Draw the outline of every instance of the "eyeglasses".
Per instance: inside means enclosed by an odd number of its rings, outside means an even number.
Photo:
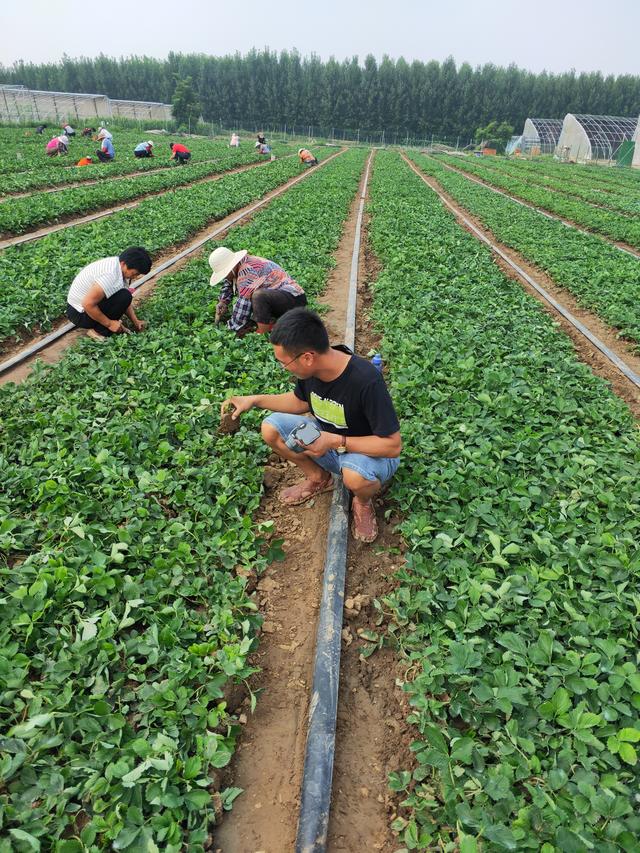
[[[287,367],[305,353],[299,353],[299,354],[293,357],[293,358],[286,362],[282,362],[278,360],[278,362],[283,369],[287,368]]]

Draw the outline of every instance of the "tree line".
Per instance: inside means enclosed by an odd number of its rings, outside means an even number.
[[[317,127],[389,131],[423,137],[430,136],[471,138],[478,127],[492,121],[507,122],[520,131],[527,117],[563,118],[566,112],[634,116],[640,114],[640,75],[603,76],[600,72],[533,73],[513,65],[505,68],[487,64],[473,68],[467,63],[457,65],[453,58],[430,62],[394,60],[385,55],[379,63],[371,54],[361,63],[358,58],[323,61],[315,55],[303,57],[295,51],[252,50],[248,54],[219,57],[170,53],[165,60],[135,56],[118,59],[106,57],[72,59],[65,56],[59,63],[37,64],[19,62],[8,68],[0,66],[1,81],[37,89],[105,94],[112,98],[170,102],[180,81],[191,76],[206,122],[248,120],[264,124],[313,125]]]

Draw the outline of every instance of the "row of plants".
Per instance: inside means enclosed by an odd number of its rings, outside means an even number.
[[[63,187],[68,184],[107,180],[120,176],[134,176],[174,165],[169,159],[168,139],[176,142],[176,137],[156,140],[156,153],[153,158],[138,160],[133,155],[133,148],[136,143],[143,140],[137,138],[125,149],[121,140],[116,139],[117,150],[115,161],[107,164],[96,163],[85,167],[74,167],[82,152],[90,154],[97,147],[96,143],[90,143],[91,147],[78,154],[78,159],[74,155],[64,159],[49,161],[31,169],[12,174],[0,175],[0,196],[48,188]],[[193,155],[190,168],[197,162],[209,162],[230,153],[227,141],[193,140],[185,140]],[[278,157],[296,151],[295,146],[279,145],[274,150]],[[239,151],[254,150],[253,145],[247,143],[241,147]]]
[[[143,245],[153,255],[185,240],[200,229],[259,198],[301,172],[303,168],[294,157],[267,164],[263,167],[222,177],[217,181],[184,188],[142,201],[136,208],[119,212],[108,218],[47,235],[36,241],[8,248],[0,256],[0,340],[39,329],[45,329],[64,314],[66,294],[73,278],[82,266],[100,257],[117,255],[129,245]]]
[[[37,193],[16,199],[7,199],[0,207],[0,233],[20,234],[39,225],[57,222],[63,217],[84,214],[146,195],[170,190],[242,165],[263,161],[253,150],[247,148],[243,152],[235,149],[209,162],[195,163],[187,168],[179,168],[148,174],[133,178],[126,178],[71,188],[54,193]]]
[[[534,850],[543,853],[629,853],[640,850],[639,767],[638,583],[640,572],[640,445],[637,428],[626,406],[577,359],[571,344],[537,302],[500,271],[487,248],[467,233],[398,156],[383,152],[376,157],[371,184],[371,246],[383,269],[374,285],[373,319],[383,336],[382,351],[391,371],[391,391],[399,414],[405,450],[391,493],[401,513],[405,563],[397,577],[397,587],[378,604],[387,618],[387,639],[398,645],[406,664],[405,690],[410,700],[414,759],[390,777],[409,814],[393,822],[409,850],[512,851]]]
[[[526,183],[544,187],[560,193],[582,199],[590,204],[611,209],[628,216],[640,212],[640,183],[627,186],[607,185],[590,180],[590,174],[583,173],[576,178],[575,172],[558,174],[544,165],[538,164],[535,169],[523,170],[518,161],[496,158],[489,158],[482,161],[482,166],[487,168],[488,173],[506,174]]]
[[[557,162],[551,157],[544,157],[531,160],[515,159],[509,160],[524,171],[538,171],[543,168],[546,174],[552,174],[562,177],[570,176],[572,181],[597,186],[614,191],[637,186],[640,179],[640,174],[632,168],[609,168],[598,165],[587,165]]]
[[[413,154],[412,159],[423,172],[435,178],[444,190],[457,202],[481,221],[499,241],[519,252],[524,258],[540,267],[558,284],[573,293],[581,305],[592,310],[632,341],[640,344],[640,304],[637,297],[640,286],[640,264],[637,259],[615,248],[599,238],[567,227],[471,181],[462,175],[450,171],[435,159]]]
[[[510,194],[533,204],[538,207],[563,217],[581,226],[611,239],[623,242],[635,248],[640,248],[640,221],[618,212],[595,207],[580,200],[547,189],[523,176],[522,180],[498,170],[488,168],[474,159],[469,158],[451,157],[444,155],[439,158],[442,162],[480,178],[488,183],[504,190]]]
[[[59,171],[71,167],[82,155],[92,155],[101,144],[90,137],[81,137],[78,132],[76,136],[70,137],[68,154],[49,159],[44,152],[46,144],[52,137],[62,134],[62,129],[51,126],[41,135],[26,137],[20,133],[0,134],[0,175],[7,177],[13,174],[17,175],[26,171],[41,172]],[[189,137],[185,139],[179,135],[163,134],[150,134],[136,130],[125,130],[116,127],[111,128],[116,152],[116,161],[111,165],[115,165],[122,160],[131,163],[136,163],[133,153],[134,146],[141,141],[150,139],[154,142],[156,158],[165,161],[169,156],[169,142],[184,141],[198,159],[214,156],[211,152],[216,152],[225,146],[225,141],[215,141],[205,138]]]
[[[247,679],[260,618],[245,581],[282,553],[271,522],[253,523],[261,495],[262,466],[268,456],[259,432],[260,413],[250,413],[235,436],[218,433],[219,404],[229,394],[285,390],[289,383],[264,336],[250,335],[241,340],[212,320],[218,291],[209,287],[209,244],[199,258],[159,283],[153,297],[138,309],[150,325],[142,335],[115,337],[97,353],[90,341],[81,341],[56,367],[40,371],[23,385],[0,388],[3,427],[0,432],[2,609],[0,613],[0,712],[4,734],[0,759],[0,850],[5,853],[39,850],[55,853],[94,853],[111,850],[201,853],[213,845],[211,833],[221,808],[228,808],[240,790],[222,786],[219,772],[231,759],[239,727],[227,701],[231,685]],[[365,160],[362,151],[341,156],[272,203],[229,242],[287,265],[311,296],[323,287]]]

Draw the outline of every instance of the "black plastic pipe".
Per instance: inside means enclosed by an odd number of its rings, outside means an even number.
[[[317,634],[312,692],[311,697],[298,829],[296,841],[296,853],[323,853],[326,849],[330,811],[335,744],[335,735],[339,686],[341,643],[348,535],[349,496],[340,478],[336,479],[330,513],[323,581],[322,599]],[[363,181],[354,239],[349,287],[345,342],[353,349],[355,336],[355,315],[362,218],[372,155],[370,155]]]

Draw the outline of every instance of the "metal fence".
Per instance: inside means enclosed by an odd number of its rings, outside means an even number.
[[[445,137],[438,134],[418,135],[399,129],[370,130],[358,128],[341,128],[330,126],[322,126],[297,123],[293,124],[256,121],[252,119],[220,119],[209,123],[212,135],[223,135],[235,132],[246,135],[256,135],[260,130],[268,137],[286,139],[303,139],[309,143],[321,139],[336,143],[347,142],[358,144],[381,146],[430,147],[441,145],[459,150],[475,145],[474,141],[465,136],[457,136]]]

